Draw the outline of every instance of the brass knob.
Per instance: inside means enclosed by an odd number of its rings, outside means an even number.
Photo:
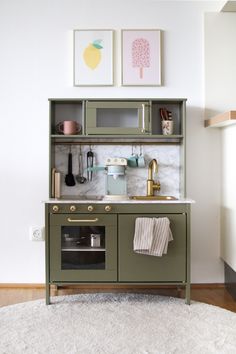
[[[59,207],[57,205],[53,205],[52,209],[54,213],[55,212],[58,212],[59,211]]]
[[[76,210],[76,206],[75,205],[71,205],[70,207],[70,211],[73,212],[77,211]]]
[[[88,211],[91,212],[94,210],[94,207],[91,205],[88,206]]]
[[[105,211],[108,212],[112,211],[111,210],[111,206],[110,205],[106,205],[105,207]]]

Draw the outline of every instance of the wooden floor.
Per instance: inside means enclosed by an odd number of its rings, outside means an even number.
[[[191,299],[197,301],[218,306],[231,311],[236,312],[236,302],[223,285],[219,286],[210,285],[209,286],[205,285],[193,285],[191,291]],[[0,307],[13,304],[44,298],[45,296],[45,289],[41,286],[33,288],[31,287],[17,287],[13,288],[8,286],[4,287],[0,285]],[[140,288],[134,288],[124,289],[120,288],[116,289],[107,287],[100,289],[94,287],[86,288],[67,288],[65,289],[61,288],[57,291],[58,295],[63,295],[79,293],[92,292],[128,292],[126,291],[132,292],[149,293],[184,298],[184,290],[178,290],[174,288],[154,288],[150,289]],[[57,295],[53,290],[51,295]]]

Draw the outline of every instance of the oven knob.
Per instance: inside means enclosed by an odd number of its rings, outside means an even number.
[[[76,210],[76,206],[75,205],[71,205],[70,207],[70,211],[73,212],[77,211]]]
[[[88,211],[91,212],[94,210],[94,207],[91,205],[88,206]]]
[[[55,212],[58,212],[59,211],[59,207],[57,205],[53,205],[52,209],[54,213]]]
[[[108,212],[112,211],[111,210],[111,206],[110,205],[106,205],[105,207],[105,211]]]

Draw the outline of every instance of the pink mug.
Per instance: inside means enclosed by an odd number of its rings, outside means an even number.
[[[75,121],[64,121],[57,124],[56,129],[58,133],[63,133],[65,135],[73,135],[78,134],[81,130],[81,125]]]

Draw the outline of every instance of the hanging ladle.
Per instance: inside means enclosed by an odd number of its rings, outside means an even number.
[[[87,177],[88,181],[92,181],[92,179],[93,173],[91,169],[93,168],[94,155],[91,149],[91,145],[90,148],[90,149],[87,153]]]
[[[85,183],[87,180],[83,175],[83,158],[81,146],[80,144],[78,159],[78,174],[76,176],[76,181],[81,184]]]

